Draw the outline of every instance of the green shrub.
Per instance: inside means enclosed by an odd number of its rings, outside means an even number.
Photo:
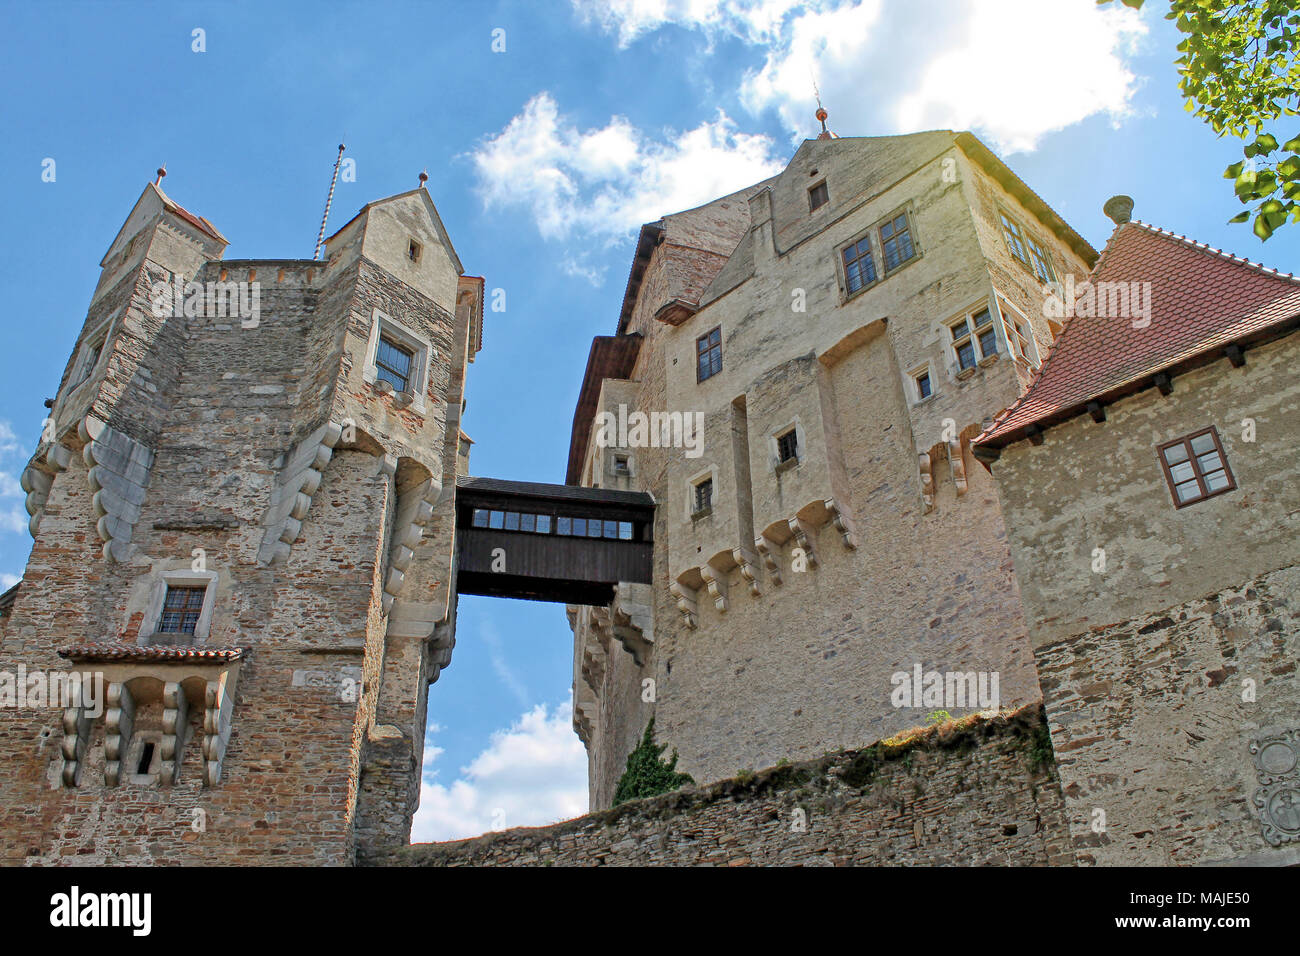
[[[655,745],[653,736],[654,718],[648,722],[641,742],[628,756],[625,770],[617,785],[613,801],[615,806],[627,801],[666,793],[695,782],[690,775],[675,771],[678,755],[675,749],[670,760],[663,760],[662,755],[668,745]]]

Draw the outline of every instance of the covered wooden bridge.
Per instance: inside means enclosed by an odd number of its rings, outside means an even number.
[[[483,478],[459,478],[456,492],[457,593],[602,606],[612,602],[617,582],[652,583],[654,500],[646,493]]]

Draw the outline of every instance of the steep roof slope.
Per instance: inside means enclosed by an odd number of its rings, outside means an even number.
[[[1069,319],[1029,390],[974,441],[978,447],[1001,448],[1041,428],[1082,414],[1090,401],[1108,402],[1147,386],[1158,372],[1178,371],[1218,358],[1226,347],[1278,332],[1300,318],[1300,279],[1135,220],[1118,226],[1088,280],[1095,291],[1104,283],[1138,283],[1137,289],[1150,295],[1149,325],[1144,317],[1074,315]]]

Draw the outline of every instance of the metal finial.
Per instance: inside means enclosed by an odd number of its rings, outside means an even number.
[[[429,177],[428,176],[427,171],[422,171],[418,177],[420,188],[424,188],[427,181]]]
[[[165,165],[165,163],[156,170],[157,175],[154,184],[156,185],[160,184],[161,180],[167,175]]]

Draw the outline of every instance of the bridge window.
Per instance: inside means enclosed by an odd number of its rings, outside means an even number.
[[[592,518],[498,511],[476,508],[471,512],[471,527],[539,534],[551,534],[553,528],[556,535],[634,541],[635,527],[634,522]]]
[[[536,520],[537,516],[532,514],[524,514],[520,516],[520,530],[527,532],[536,532]]]
[[[493,529],[502,529],[504,522],[504,513],[499,511],[491,511],[489,519],[489,527]]]
[[[489,512],[485,509],[474,509],[471,522],[473,527],[480,528],[486,528],[488,525],[488,516]]]
[[[536,518],[537,527],[536,529],[538,533],[546,534],[550,533],[551,523],[552,518],[548,515],[538,515]]]
[[[618,536],[620,540],[632,540],[633,534],[633,526],[631,522],[618,522]]]
[[[505,515],[504,530],[518,531],[520,527],[520,513],[508,512]]]

